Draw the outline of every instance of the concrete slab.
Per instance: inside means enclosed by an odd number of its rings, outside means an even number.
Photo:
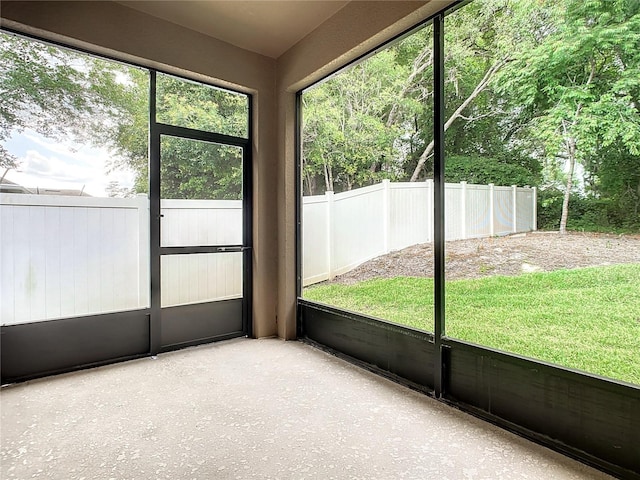
[[[160,355],[157,359],[147,358],[6,387],[0,392],[1,420],[0,478],[5,479],[47,478],[66,479],[305,479],[603,479],[611,477],[304,344],[273,339],[238,339]]]

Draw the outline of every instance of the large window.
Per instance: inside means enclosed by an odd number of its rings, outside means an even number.
[[[640,76],[640,11],[637,2],[616,2],[475,0],[446,14],[444,28],[444,89],[445,171],[443,216],[445,248],[445,336],[627,382],[640,383],[640,195]],[[428,26],[302,93],[302,297],[424,330],[433,331],[433,180],[436,149],[433,136],[434,99],[432,29]]]
[[[432,169],[412,177],[420,158],[431,159],[433,123],[433,52],[432,27],[428,25],[363,61],[302,93],[302,245],[303,298],[320,302],[359,313],[429,331],[433,330],[433,192]]]
[[[0,95],[3,101],[0,110],[0,238],[2,247],[0,268],[1,324],[5,325],[150,308],[151,258],[150,226],[161,219],[159,247],[199,247],[211,250],[232,245],[240,252],[172,254],[159,263],[164,306],[243,297],[243,277],[244,207],[244,141],[249,135],[249,96],[156,72],[156,128],[164,128],[159,141],[159,179],[160,213],[150,220],[150,191],[158,186],[149,185],[150,71],[10,34],[0,33]]]
[[[149,307],[149,244],[148,161],[148,73],[143,70],[0,32],[0,94],[2,101],[0,112],[0,229],[1,259],[0,265],[1,323],[5,325]]]
[[[456,209],[456,196],[464,203],[456,216],[465,219],[470,240],[459,239],[457,222],[447,225],[446,335],[509,352],[629,382],[640,383],[640,241],[637,235],[640,219],[637,209],[640,159],[637,140],[627,134],[640,130],[640,77],[628,73],[640,67],[638,8],[617,9],[623,2],[496,2],[477,0],[445,17],[446,85],[446,181],[456,185],[456,193],[447,198],[446,210]]]

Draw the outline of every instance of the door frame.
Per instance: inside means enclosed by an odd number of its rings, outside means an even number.
[[[161,352],[198,344],[240,336],[252,336],[252,289],[253,229],[252,214],[253,197],[251,141],[252,133],[252,96],[247,94],[248,107],[248,138],[239,137],[189,128],[175,126],[157,122],[156,113],[156,89],[157,71],[150,69],[149,142],[149,171],[150,231],[150,353],[154,355]],[[172,247],[161,247],[161,197],[160,193],[161,179],[160,171],[161,153],[160,148],[162,135],[242,148],[242,227],[242,245],[227,245]],[[161,281],[161,259],[162,255],[179,254],[222,253],[224,252],[242,252],[242,330],[195,338],[177,343],[163,344],[162,332]],[[220,312],[223,314],[230,309],[221,308]],[[185,305],[192,310],[195,305]],[[175,311],[178,307],[170,307]]]

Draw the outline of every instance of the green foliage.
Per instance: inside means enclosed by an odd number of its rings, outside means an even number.
[[[161,137],[161,198],[174,199],[201,199],[238,200],[242,199],[242,157],[240,148],[209,143],[174,137]]]
[[[638,181],[631,175],[628,179],[629,183],[625,183],[626,177],[620,177],[621,188],[606,194],[598,195],[593,192],[585,193],[572,192],[570,197],[571,211],[568,221],[568,228],[571,230],[601,232],[636,232],[640,230],[640,193],[628,184]],[[559,187],[547,186],[538,190],[537,227],[542,230],[558,230],[560,218],[564,193]]]
[[[528,186],[536,186],[540,181],[540,164],[534,164],[533,168],[537,167],[538,172],[533,172],[517,163],[510,163],[493,158],[476,156],[467,157],[463,156],[446,157],[445,166],[445,181],[456,183],[462,181],[477,184],[487,184],[492,183],[496,185],[511,186],[509,185]]]
[[[147,71],[96,58],[80,53],[7,34],[0,34],[0,93],[2,100],[0,111],[0,141],[6,141],[13,132],[29,128],[46,137],[60,141],[69,140],[78,144],[84,143],[108,149],[113,154],[107,169],[131,168],[136,176],[132,192],[115,184],[109,185],[108,195],[126,196],[148,191],[149,76]],[[163,141],[161,174],[164,194],[169,198],[198,198],[241,199],[242,159],[237,148],[229,148],[198,142],[183,142],[168,138]],[[243,137],[248,137],[248,102],[246,96],[160,74],[157,83],[157,114],[159,122]],[[0,167],[17,168],[16,158],[0,146]]]
[[[186,199],[240,199],[242,195],[242,159],[240,149],[201,142],[185,140],[163,136],[161,148],[161,193],[163,198]],[[243,137],[248,136],[248,102],[246,96],[232,93],[205,85],[158,73],[157,80],[157,120],[161,123]],[[118,124],[111,137],[111,144],[118,154],[114,162],[115,166],[127,166],[132,168],[136,174],[135,190],[139,193],[147,191],[148,163],[148,78],[133,71],[131,77],[132,85],[130,98],[122,99],[122,104],[128,107],[128,121]]]
[[[504,0],[484,0],[472,2],[445,18],[445,115],[449,118],[463,102],[476,89],[491,66],[501,62],[508,62],[501,69],[505,68],[512,59],[531,44],[531,40],[523,37],[536,26],[531,15],[525,16],[517,3]],[[465,109],[462,116],[456,119],[445,134],[446,150],[448,156],[460,155],[490,157],[514,156],[514,152],[521,149],[522,138],[517,138],[527,113],[518,108],[506,108],[508,100],[498,93],[498,80],[500,73],[498,69],[496,76],[482,92]]]
[[[563,209],[558,193],[571,193],[569,225],[578,228],[638,228],[640,213],[640,184],[638,162],[640,147],[640,3],[635,0],[570,0],[562,3],[549,0],[474,0],[445,18],[445,137],[447,180],[479,183],[545,185],[561,190],[549,190],[540,209],[542,225],[558,225]],[[433,64],[432,31],[429,26],[304,94],[303,181],[307,195],[329,189],[342,190],[377,182],[382,177],[394,180],[423,179],[432,176]],[[584,189],[571,188],[571,184],[584,185]]]
[[[557,230],[559,226],[564,194],[560,189],[553,187],[543,188],[537,191],[537,228],[541,230]],[[575,195],[571,199],[571,205],[575,205],[576,201]]]
[[[305,193],[312,194],[317,193],[319,183],[324,185],[323,191],[332,190],[337,191],[348,190],[379,181],[384,178],[397,178],[397,165],[392,163],[398,154],[394,141],[398,134],[397,129],[385,123],[400,78],[397,74],[393,51],[387,49],[306,93],[303,98],[303,176],[305,184]]]
[[[608,222],[618,228],[640,231],[640,156],[630,154],[625,148],[618,144],[607,147],[598,148],[595,155],[589,158],[586,163],[589,172],[588,183],[589,193],[595,198],[606,201]]]
[[[640,384],[640,315],[640,264],[632,264],[528,274],[515,277],[490,277],[482,279],[453,281],[446,284],[446,335],[494,348],[633,383]],[[326,284],[305,289],[303,298],[321,302],[428,331],[433,331],[433,279],[398,277],[390,279],[376,279],[352,285]]]
[[[248,104],[246,95],[237,94],[199,83],[181,79],[158,73],[157,78],[157,122],[240,137],[248,138]]]
[[[574,191],[570,196],[571,212],[568,221],[568,228],[572,230],[602,232],[621,232],[625,230],[625,226],[615,221],[614,216],[614,209],[610,199],[601,199],[590,196],[581,195]],[[564,192],[553,186],[538,190],[538,229],[545,230],[558,230],[560,217]]]
[[[445,93],[447,176],[448,181],[551,186],[548,195],[541,190],[540,225],[557,225],[558,190],[569,180],[584,180],[584,190],[571,189],[569,226],[584,228],[640,229],[640,3],[636,0],[474,0],[445,18]],[[303,94],[303,190],[305,194],[347,190],[388,179],[406,182],[417,170],[419,180],[432,176],[433,122],[433,74],[432,27],[428,26]],[[0,167],[16,168],[16,159],[1,146],[11,133],[27,127],[53,139],[67,139],[109,148],[114,156],[109,168],[131,167],[136,173],[135,193],[148,191],[148,75],[145,71],[13,36],[0,34]],[[164,75],[158,75],[158,117],[160,122],[247,137],[248,130],[246,97]],[[239,175],[237,160],[211,157],[212,148],[181,148],[171,154],[166,143],[163,154],[172,167],[163,169],[167,195],[201,197],[208,188],[213,196],[237,198]],[[567,163],[582,165],[573,176],[566,173]],[[192,178],[202,174],[212,178],[197,181]],[[116,194],[122,190],[116,185],[109,190]]]
[[[524,52],[502,71],[498,90],[502,95],[532,113],[528,122],[528,135],[538,143],[547,162],[569,167],[564,194],[570,196],[574,165],[578,163],[585,167],[587,180],[593,185],[599,184],[599,165],[612,165],[609,159],[603,159],[600,154],[614,147],[619,149],[623,156],[637,157],[640,151],[640,14],[640,4],[634,0],[574,0],[565,2],[539,1],[547,13],[547,29],[533,47]],[[610,216],[606,211],[616,203],[620,204],[620,190],[599,190],[590,200],[590,207],[601,206],[597,214],[589,207],[581,223],[587,225],[604,225]],[[580,215],[574,202],[570,202],[574,222]],[[618,180],[624,177],[618,169],[615,174]],[[568,210],[562,209],[563,219],[568,216]],[[638,224],[627,219],[619,223]],[[532,6],[527,2],[521,2],[529,10]]]
[[[6,141],[13,131],[20,131],[29,128],[49,138],[59,140],[67,138],[79,143],[103,144],[103,133],[127,117],[127,101],[130,97],[129,83],[120,81],[129,68],[113,62],[107,62],[72,51],[2,33],[0,37],[0,96],[2,100],[0,108],[0,141]],[[2,147],[0,151],[0,167],[16,168],[16,158]]]

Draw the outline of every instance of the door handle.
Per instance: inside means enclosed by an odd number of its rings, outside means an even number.
[[[229,247],[217,247],[216,250],[217,253],[234,253],[243,252],[251,249],[251,247],[243,246],[231,246]]]

